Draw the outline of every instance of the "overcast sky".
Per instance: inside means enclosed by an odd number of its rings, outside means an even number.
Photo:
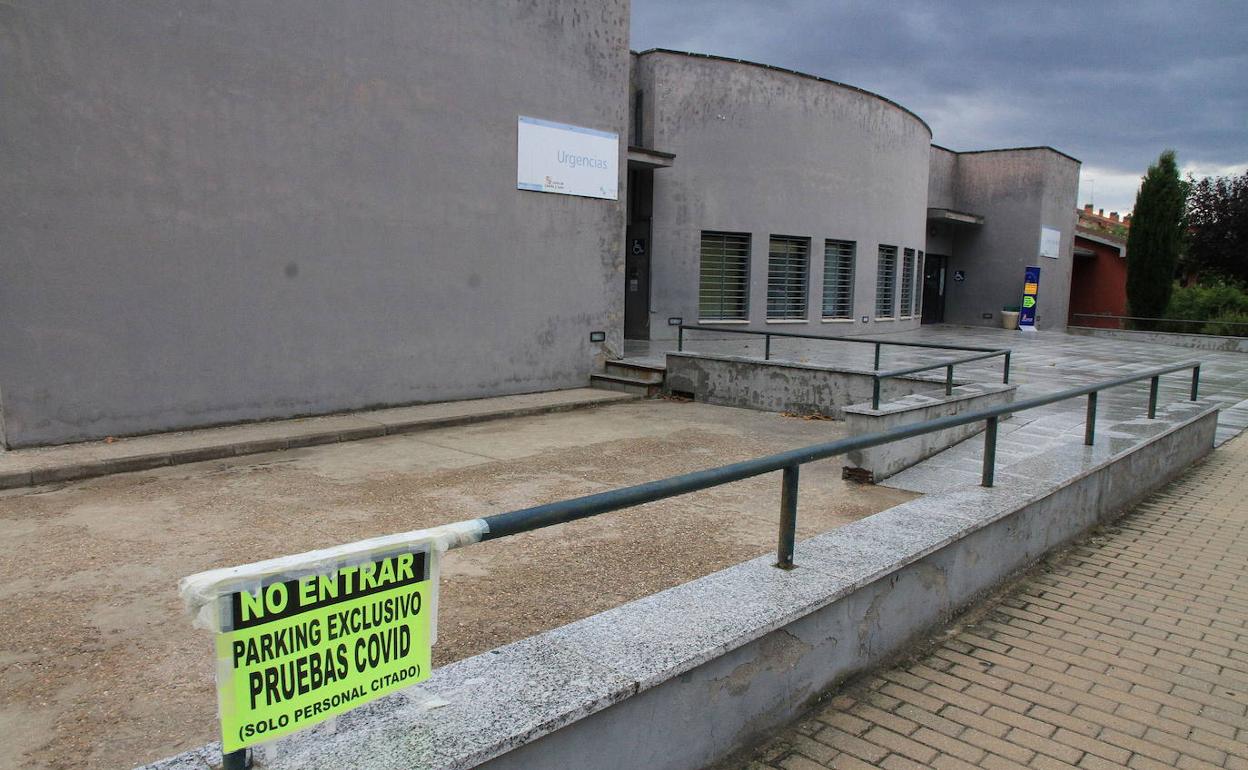
[[[881,0],[854,3],[843,0],[633,0],[632,47],[637,50],[659,47],[721,55],[782,66],[852,84],[885,95],[918,113],[931,125],[936,143],[958,151],[1048,144],[1083,161],[1079,203],[1122,212],[1131,209],[1141,175],[1164,148],[1176,149],[1181,167],[1198,175],[1236,173],[1248,168],[1248,1],[1238,0],[1211,2],[1052,2]]]

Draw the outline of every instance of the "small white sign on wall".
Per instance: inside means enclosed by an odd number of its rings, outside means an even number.
[[[619,135],[614,133],[527,117],[521,115],[518,120],[518,154],[517,189],[617,200],[619,184]]]
[[[1060,255],[1060,244],[1061,234],[1059,230],[1047,227],[1041,227],[1039,255],[1044,257],[1058,259]]]

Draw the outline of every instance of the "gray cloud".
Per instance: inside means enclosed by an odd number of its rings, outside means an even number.
[[[1097,187],[1097,205],[1125,210],[1132,204],[1133,190],[1121,191],[1123,179],[1138,177],[1163,148],[1174,147],[1185,167],[1229,168],[1248,163],[1248,6],[1242,0],[1171,2],[1020,3],[983,0],[949,3],[914,0],[859,2],[840,0],[689,0],[679,3],[633,0],[633,47],[690,50],[764,62],[824,76],[878,92],[914,110],[932,125],[936,142],[957,150],[1047,144],[1082,159],[1087,172],[1120,179],[1108,201]]]

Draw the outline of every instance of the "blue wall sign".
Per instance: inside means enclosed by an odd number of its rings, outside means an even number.
[[[1035,322],[1038,298],[1038,290],[1041,268],[1036,266],[1026,266],[1025,279],[1019,317],[1019,329],[1035,331]]]

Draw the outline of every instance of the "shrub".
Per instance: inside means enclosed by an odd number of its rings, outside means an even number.
[[[1213,334],[1235,336],[1248,336],[1248,326],[1231,326],[1227,323],[1248,322],[1248,293],[1235,284],[1219,281],[1212,283],[1187,287],[1175,287],[1165,312],[1166,318],[1208,321],[1203,326],[1179,323],[1164,323],[1160,325],[1162,331]]]

